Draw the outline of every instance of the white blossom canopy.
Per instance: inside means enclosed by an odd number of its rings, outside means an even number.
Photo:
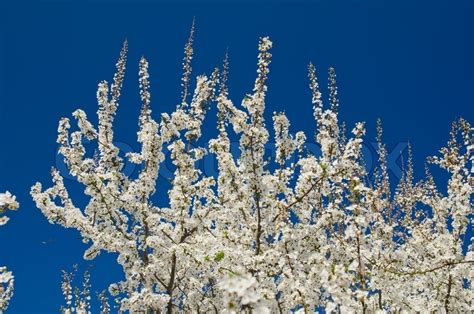
[[[92,260],[102,251],[117,253],[117,263],[123,267],[124,279],[110,286],[109,292],[118,298],[122,309],[132,311],[260,313],[311,312],[323,307],[329,312],[465,311],[474,311],[472,288],[474,255],[472,244],[463,252],[464,236],[472,215],[472,184],[471,171],[474,147],[471,124],[462,119],[454,123],[450,141],[430,162],[446,170],[450,177],[446,194],[439,191],[428,169],[426,178],[415,183],[410,157],[402,179],[393,193],[387,169],[386,149],[382,142],[382,127],[378,127],[378,146],[379,164],[373,179],[369,178],[361,151],[365,130],[364,123],[356,123],[349,138],[338,118],[339,105],[335,69],[329,69],[329,107],[324,106],[314,66],[310,64],[309,75],[316,130],[314,138],[321,149],[321,154],[313,154],[306,149],[309,142],[303,132],[291,133],[289,120],[284,113],[273,113],[273,128],[267,127],[264,116],[272,42],[266,37],[260,38],[256,80],[252,92],[246,95],[239,107],[230,99],[227,85],[229,64],[226,56],[222,71],[196,77],[194,92],[190,98],[193,28],[185,50],[182,100],[173,113],[164,113],[156,120],[152,117],[148,63],[144,57],[139,62],[139,82],[142,105],[137,136],[142,150],[126,155],[130,162],[143,165],[137,177],[124,174],[124,162],[114,141],[113,125],[125,71],[127,42],[123,46],[112,85],[100,81],[97,93],[99,123],[95,127],[81,109],[72,113],[79,129],[72,131],[69,118],[60,119],[57,141],[70,173],[83,187],[90,201],[84,209],[75,205],[58,170],[52,169],[53,186],[44,190],[39,182],[32,187],[31,196],[49,221],[78,230],[85,242],[90,244],[83,257]],[[165,207],[157,206],[150,197],[156,192],[159,171],[165,160],[164,148],[170,149],[174,172],[168,192],[169,202]],[[216,104],[218,111],[218,136],[210,141],[202,141],[203,122],[210,104]],[[218,166],[217,176],[208,176],[199,167],[199,160],[212,155]],[[97,142],[98,154],[88,158],[83,143],[85,138]],[[239,152],[231,151],[231,138],[239,141]],[[264,148],[272,142],[277,153],[269,155]]]

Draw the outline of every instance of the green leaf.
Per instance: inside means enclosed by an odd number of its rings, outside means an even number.
[[[214,261],[218,262],[222,260],[223,259],[225,255],[224,252],[220,251],[216,253],[214,259]]]

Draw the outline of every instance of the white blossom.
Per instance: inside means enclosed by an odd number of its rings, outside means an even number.
[[[8,271],[7,267],[2,266],[0,269],[0,314],[8,308],[9,302],[13,295],[14,283],[14,277],[11,271]],[[8,217],[4,216],[6,210],[17,210],[20,204],[16,201],[16,197],[7,191],[0,194],[0,226],[4,225],[9,221]]]

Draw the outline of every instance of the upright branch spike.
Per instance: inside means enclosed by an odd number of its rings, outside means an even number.
[[[347,130],[347,126],[345,121],[344,120],[341,124],[339,136],[339,144],[341,148],[342,150],[346,144],[347,140],[346,134]]]
[[[263,95],[266,91],[266,87],[265,83],[269,72],[269,65],[271,61],[271,53],[268,51],[272,48],[272,43],[268,37],[261,37],[259,41],[259,50],[258,61],[257,78],[255,82],[254,91],[255,93]]]
[[[186,44],[184,49],[185,55],[183,59],[183,68],[182,85],[181,83],[182,89],[182,97],[181,104],[185,106],[189,91],[190,77],[192,72],[192,68],[191,64],[193,56],[193,46],[195,27],[195,19],[193,18],[192,26],[191,27],[189,37]]]
[[[228,49],[226,49],[226,50],[223,62],[221,78],[220,83],[220,87],[219,94],[222,96],[227,96],[228,94],[228,88],[227,83],[229,75],[229,58]]]
[[[387,163],[387,153],[386,148],[382,140],[383,131],[382,122],[380,118],[379,118],[376,125],[377,133],[377,153],[381,171],[380,176],[381,174],[381,181],[380,183],[382,188],[388,197],[390,194],[390,186],[388,174]]]
[[[412,147],[409,141],[408,143],[408,152],[407,169],[407,173],[406,178],[407,182],[409,185],[410,187],[413,183],[413,172],[414,174],[413,167],[413,160]]]
[[[436,189],[436,187],[435,183],[434,178],[429,168],[429,166],[427,162],[424,163],[424,168],[425,172],[426,182],[427,182],[429,183],[429,187],[432,191]]]
[[[378,145],[380,148],[383,144],[382,141],[383,131],[382,122],[380,118],[378,118],[376,122],[377,138],[376,137]]]
[[[103,292],[97,293],[97,298],[100,304],[100,314],[109,314],[110,312],[110,306],[108,300],[107,294],[105,290],[101,291]]]
[[[472,136],[472,132],[474,132],[474,130],[471,126],[469,122],[465,119],[461,117],[458,121],[459,128],[461,132],[462,138],[464,142],[465,145],[474,144],[474,139]]]
[[[221,134],[225,134],[225,123],[226,115],[225,110],[224,99],[226,99],[228,95],[228,88],[227,84],[229,73],[229,60],[228,49],[226,49],[225,55],[223,61],[222,69],[220,78],[219,95],[217,106],[218,110],[217,123],[217,127]]]
[[[334,68],[335,67],[330,67],[329,70],[329,80],[328,85],[329,93],[329,97],[331,108],[332,111],[337,112],[339,107],[338,92],[336,78],[336,72]]]
[[[383,135],[383,131],[382,122],[380,118],[378,118],[376,122],[376,130],[377,134],[376,138],[377,144],[377,152],[380,165],[382,168],[386,167],[386,149],[384,144],[382,140]]]
[[[311,90],[312,94],[312,99],[314,115],[317,120],[319,116],[320,115],[322,110],[323,104],[321,96],[321,93],[319,89],[319,85],[317,80],[316,69],[314,65],[310,62],[308,66],[308,75],[310,82],[309,86]]]
[[[215,67],[211,75],[210,79],[211,83],[210,86],[212,90],[211,93],[210,99],[211,101],[216,100],[216,87],[219,83],[219,68],[217,67]]]
[[[107,81],[103,80],[104,81],[99,82],[97,92],[96,94],[98,102],[100,107],[104,108],[107,104],[109,99],[109,89]]]
[[[116,103],[118,102],[120,95],[120,93],[123,82],[126,66],[127,57],[128,49],[128,42],[126,38],[121,49],[120,53],[119,58],[116,64],[116,71],[114,75],[113,81],[114,81],[111,87],[112,101]]]
[[[225,116],[224,109],[222,106],[218,106],[217,123],[217,128],[221,134],[225,132]]]
[[[83,282],[82,296],[83,306],[86,313],[91,313],[90,311],[91,307],[90,300],[90,291],[91,287],[90,280],[90,273],[87,269],[84,273]]]
[[[140,124],[146,121],[150,115],[151,111],[150,110],[150,94],[149,90],[150,84],[149,82],[148,63],[144,56],[140,59],[139,70],[139,75],[140,95],[142,102],[142,107],[140,115]]]
[[[400,163],[402,171],[401,176],[400,182],[404,182],[405,180],[406,173],[406,169],[404,159],[403,152],[404,151],[400,150]]]

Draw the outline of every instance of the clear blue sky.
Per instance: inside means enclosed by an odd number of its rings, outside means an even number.
[[[150,61],[152,101],[155,118],[160,111],[170,112],[179,100],[182,50],[194,15],[197,23],[194,66],[195,74],[209,72],[220,63],[225,50],[229,46],[231,62],[231,98],[236,102],[252,88],[256,66],[256,47],[259,36],[269,35],[274,42],[273,59],[269,83],[268,112],[286,110],[295,130],[301,129],[311,135],[314,129],[306,71],[310,59],[319,69],[322,85],[326,84],[326,69],[331,65],[336,66],[341,102],[341,116],[351,127],[355,121],[368,121],[367,142],[374,141],[375,118],[382,117],[388,150],[400,150],[407,141],[412,142],[418,175],[422,175],[425,156],[434,155],[447,140],[451,122],[461,115],[474,123],[474,33],[473,1],[352,0],[274,1],[195,1],[183,2],[89,0],[85,1],[52,0],[48,1],[1,0],[0,5],[0,191],[7,189],[17,195],[21,205],[20,211],[10,214],[11,222],[0,229],[0,265],[6,265],[15,273],[16,289],[8,313],[55,313],[62,302],[60,287],[60,270],[79,262],[84,267],[92,265],[93,288],[100,290],[113,280],[120,279],[120,270],[111,255],[103,254],[90,264],[82,261],[83,247],[76,232],[48,223],[29,197],[29,189],[37,180],[49,186],[49,171],[57,162],[55,141],[58,120],[80,107],[96,122],[96,85],[102,79],[112,79],[115,61],[124,38],[128,38],[130,46],[128,69],[117,119],[116,140],[138,150],[135,137],[137,117],[140,106],[137,81],[137,63],[143,54]],[[84,201],[76,187],[74,194],[79,203]]]

